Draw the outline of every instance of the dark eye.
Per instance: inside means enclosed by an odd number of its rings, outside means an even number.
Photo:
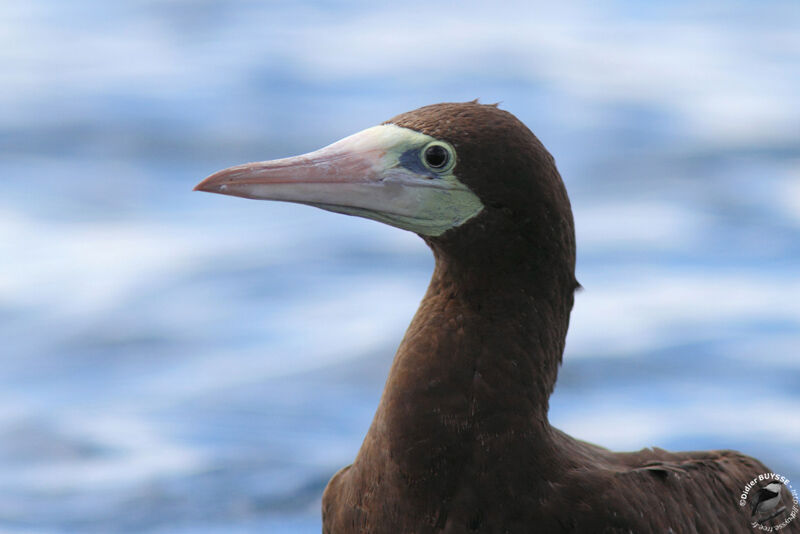
[[[441,169],[447,166],[450,156],[446,148],[440,145],[431,145],[425,150],[424,155],[425,161],[430,168],[434,169]]]

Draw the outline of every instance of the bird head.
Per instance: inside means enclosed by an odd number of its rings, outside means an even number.
[[[316,151],[294,157],[239,165],[215,173],[196,186],[197,190],[257,199],[286,201],[311,205],[327,210],[372,219],[419,234],[436,250],[458,249],[482,243],[502,252],[503,243],[509,243],[508,250],[537,250],[541,256],[563,256],[570,273],[574,272],[574,229],[568,197],[552,157],[529,129],[512,115],[494,105],[484,105],[474,102],[431,105],[399,115],[380,125],[364,130]]]

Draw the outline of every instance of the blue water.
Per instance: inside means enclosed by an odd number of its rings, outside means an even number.
[[[0,531],[12,533],[113,532],[184,533],[319,532],[319,497],[331,473],[352,460],[374,412],[393,353],[425,289],[433,263],[418,237],[372,222],[294,206],[191,193],[198,180],[224,166],[308,151],[420,105],[441,101],[495,100],[528,124],[554,153],[573,201],[578,233],[578,278],[586,289],[577,296],[564,364],[550,412],[553,423],[571,434],[619,450],[655,445],[672,449],[736,448],[759,458],[774,470],[800,482],[800,32],[797,2],[574,3],[562,8],[548,3],[404,2],[380,6],[367,2],[134,1],[121,3],[32,1],[0,4],[0,473]]]

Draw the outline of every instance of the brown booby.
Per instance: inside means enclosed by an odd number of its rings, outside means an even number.
[[[212,174],[195,189],[243,197],[303,203],[331,211],[373,219],[419,234],[434,252],[435,268],[430,285],[395,355],[378,409],[355,461],[334,475],[322,496],[324,533],[592,533],[714,533],[751,532],[749,510],[739,505],[742,488],[757,475],[771,471],[755,459],[730,450],[674,453],[654,448],[619,454],[571,437],[551,426],[546,414],[560,364],[575,290],[575,234],[569,198],[551,155],[528,128],[508,112],[475,102],[430,105],[404,114],[306,155],[237,166]],[[800,532],[800,519],[783,531]]]

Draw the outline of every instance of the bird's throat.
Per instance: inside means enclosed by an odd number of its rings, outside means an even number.
[[[524,449],[549,439],[550,429],[547,419],[548,398],[554,384],[563,346],[567,317],[553,315],[558,305],[546,301],[541,294],[513,279],[500,276],[489,279],[438,256],[435,271],[427,292],[396,354],[380,404],[357,461],[387,463],[383,470],[394,470],[406,479],[437,485],[436,480],[446,486],[467,466],[517,448]],[[447,486],[438,489],[446,495]]]

